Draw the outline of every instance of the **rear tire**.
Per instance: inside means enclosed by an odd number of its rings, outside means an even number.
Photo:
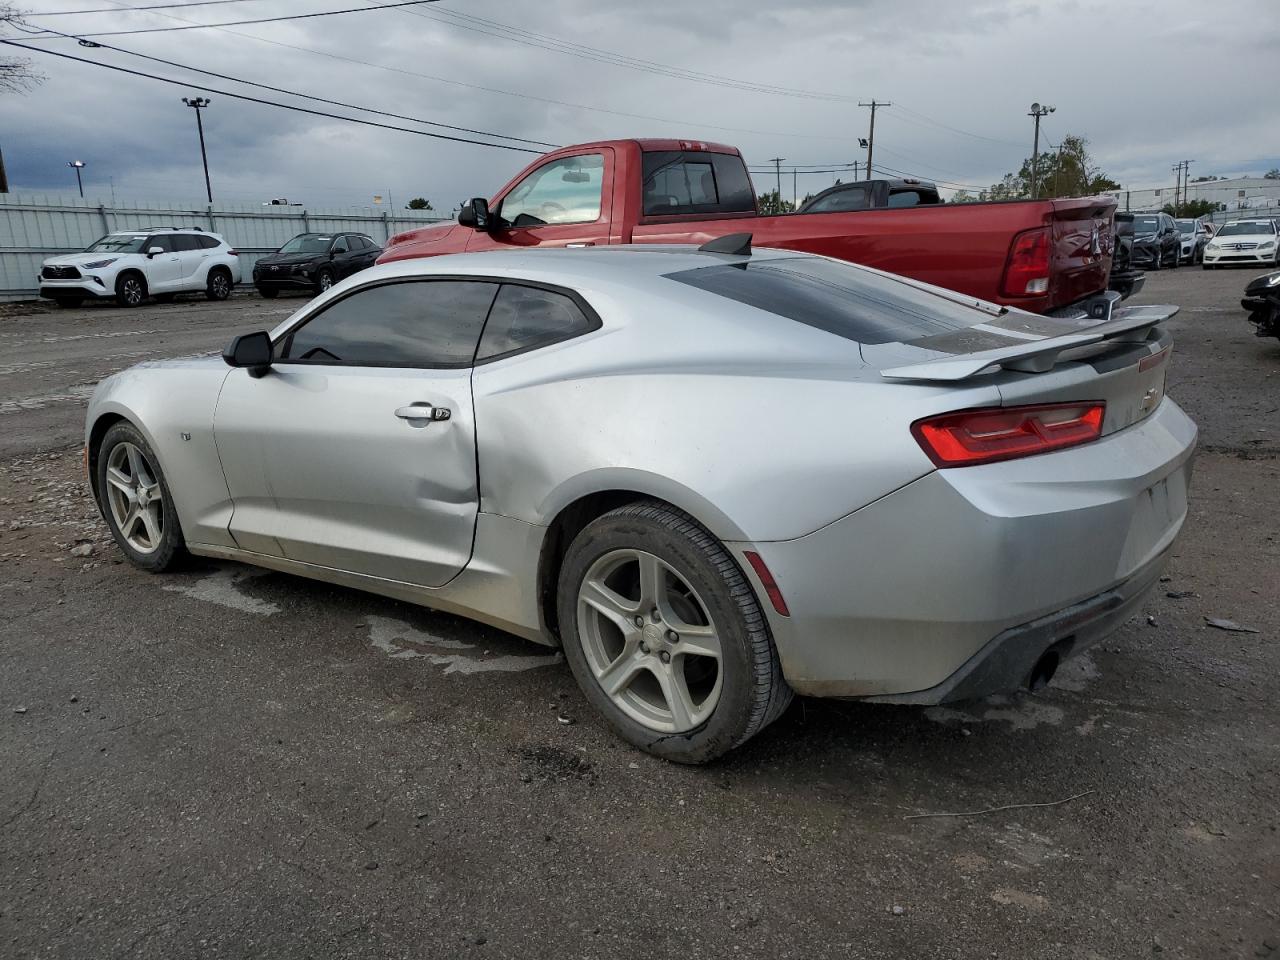
[[[147,288],[145,280],[140,274],[133,272],[122,274],[117,280],[115,287],[115,297],[118,304],[125,308],[135,308],[141,305],[147,296]]]
[[[159,573],[173,568],[186,558],[185,543],[170,491],[156,456],[139,430],[129,421],[119,421],[107,431],[98,449],[96,465],[97,495],[101,509],[113,537],[130,562],[144,570]]]
[[[209,271],[206,287],[206,298],[211,301],[224,301],[230,296],[232,287],[232,279],[230,271],[224,267],[216,267]]]
[[[779,717],[794,696],[784,678],[766,618],[750,584],[722,544],[690,517],[665,504],[642,500],[611,511],[586,526],[570,544],[560,572],[557,595],[559,623],[566,659],[585,696],[623,739],[648,752],[678,763],[703,764],[744,743]]]

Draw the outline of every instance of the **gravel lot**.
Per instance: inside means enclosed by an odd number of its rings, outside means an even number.
[[[57,311],[33,304],[0,308],[0,957],[550,957],[1130,958],[1280,956],[1280,648],[1280,342],[1255,339],[1237,302],[1248,272],[1183,270],[1152,275],[1141,301],[1182,303],[1169,391],[1202,426],[1189,524],[1160,593],[1113,640],[1063,670],[1047,692],[937,710],[804,700],[752,743],[709,769],[678,768],[627,749],[591,717],[561,659],[496,631],[404,604],[250,568],[204,563],[182,574],[152,577],[123,564],[86,494],[79,467],[84,400],[99,377],[144,358],[219,349],[234,333],[270,326],[305,301],[256,299]],[[1065,804],[963,817],[905,818],[1080,796]],[[1259,632],[1229,633],[1207,627],[1204,617],[1228,617]]]

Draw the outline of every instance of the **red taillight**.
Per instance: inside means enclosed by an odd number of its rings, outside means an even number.
[[[230,249],[226,252],[228,256],[232,256],[234,257],[239,255],[238,251],[234,249]]]
[[[1018,297],[1048,293],[1050,268],[1051,232],[1049,227],[1040,227],[1017,234],[1013,240],[1001,285],[1001,294],[1008,297]]]
[[[925,452],[938,467],[954,467],[987,463],[1037,454],[1090,442],[1100,437],[1105,407],[1103,402],[1088,402],[969,410],[918,420],[910,429]]]
[[[760,581],[775,611],[781,615],[789,617],[789,609],[779,587],[761,556],[757,553],[752,551],[744,551],[744,555],[752,567]]]

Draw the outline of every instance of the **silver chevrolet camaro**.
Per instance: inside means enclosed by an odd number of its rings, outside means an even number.
[[[1125,307],[1103,295],[1071,317],[1034,316],[840,261],[779,250],[752,250],[741,236],[695,248],[646,246],[472,254],[390,263],[358,274],[309,302],[273,331],[241,335],[219,356],[142,363],[100,383],[87,410],[86,462],[94,493],[120,549],[140,568],[164,572],[186,553],[237,560],[459,613],[562,650],[586,697],[629,742],[674,761],[703,762],[744,742],[781,714],[793,694],[932,704],[1045,684],[1061,661],[1096,643],[1132,614],[1157,579],[1184,520],[1196,427],[1164,391],[1172,338],[1160,325],[1175,307]]]

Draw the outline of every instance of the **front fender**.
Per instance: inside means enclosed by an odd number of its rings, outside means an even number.
[[[104,380],[93,393],[86,416],[85,447],[99,440],[103,418],[124,418],[140,431],[156,456],[164,474],[186,541],[236,546],[227,529],[231,514],[231,501],[212,432],[213,415],[221,386],[230,370],[219,361],[201,359],[141,364]],[[96,463],[96,450],[90,449],[90,461]]]

